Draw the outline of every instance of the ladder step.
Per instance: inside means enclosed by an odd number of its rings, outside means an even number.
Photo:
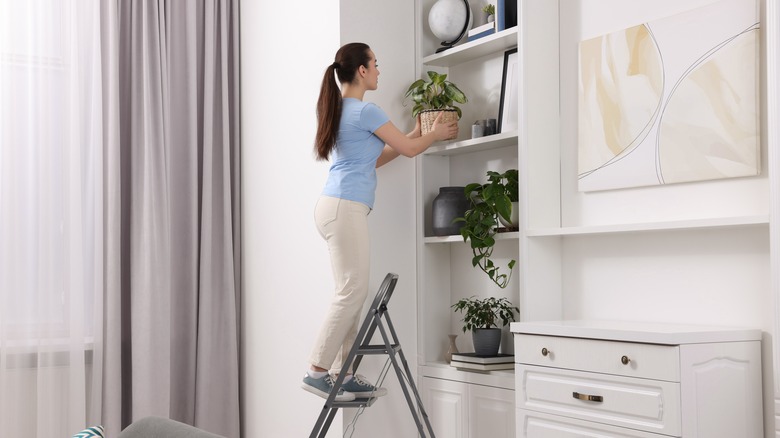
[[[370,355],[385,354],[389,354],[385,345],[381,344],[374,345],[364,345],[359,347],[357,351],[357,355]],[[401,348],[400,344],[392,344],[391,347],[393,353],[397,353]]]
[[[376,401],[378,397],[373,397],[369,398],[357,398],[351,401],[335,401],[331,403],[331,407],[349,408],[370,407]]]

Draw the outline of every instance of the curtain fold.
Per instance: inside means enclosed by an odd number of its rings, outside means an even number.
[[[119,287],[107,290],[104,307],[120,317],[105,320],[104,335],[121,333],[122,350],[104,351],[104,388],[121,388],[121,398],[104,393],[103,418],[121,419],[121,427],[148,414],[169,417],[229,437],[239,437],[239,392],[238,377],[240,254],[239,156],[238,69],[238,2],[231,1],[180,2],[182,1],[111,1],[118,18],[119,150],[118,183],[120,220],[107,232],[121,236],[117,257],[121,270]]]
[[[99,326],[103,275],[102,244],[103,176],[101,166],[104,156],[102,147],[103,121],[101,88],[92,86],[101,79],[100,0],[65,2],[50,0],[15,1],[0,0],[0,436],[54,437],[70,435],[84,426],[93,400],[88,392],[94,371],[95,328]]]
[[[110,437],[136,419],[149,415],[166,416],[230,438],[239,437],[240,197],[238,0],[113,0],[0,0],[0,436],[66,437],[90,425],[104,424]]]

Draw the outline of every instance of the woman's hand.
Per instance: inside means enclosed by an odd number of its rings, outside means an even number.
[[[432,131],[424,135],[420,135],[420,120],[418,117],[415,130],[407,134],[403,134],[390,120],[375,130],[374,134],[385,142],[385,147],[379,157],[376,166],[379,167],[398,156],[398,154],[408,157],[413,157],[425,151],[434,141],[457,137],[458,130],[457,121],[449,123],[441,123],[442,111],[437,116],[432,127]]]
[[[457,137],[458,131],[458,123],[457,121],[446,123],[441,122],[443,111],[440,111],[433,123],[432,130],[434,132],[435,138],[439,141]]]
[[[410,138],[416,138],[421,136],[421,118],[419,114],[415,119],[416,121],[415,125],[414,130],[407,135]]]

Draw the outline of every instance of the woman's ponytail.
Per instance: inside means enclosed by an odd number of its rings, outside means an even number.
[[[335,146],[336,136],[341,116],[342,99],[339,88],[336,83],[334,72],[339,63],[335,62],[326,69],[322,82],[317,107],[317,115],[318,125],[315,143],[315,151],[317,160],[327,160],[333,147]]]
[[[318,124],[315,142],[315,152],[317,160],[327,160],[335,146],[341,117],[342,107],[341,91],[336,81],[336,76],[340,83],[351,83],[355,78],[357,70],[361,65],[367,68],[370,60],[369,51],[369,46],[363,43],[350,43],[341,47],[336,54],[336,60],[325,71],[317,104],[317,118]]]

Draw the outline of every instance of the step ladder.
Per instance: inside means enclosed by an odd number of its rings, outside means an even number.
[[[369,407],[376,401],[376,397],[366,398],[359,398],[352,401],[335,401],[335,397],[343,382],[353,362],[352,370],[355,374],[364,355],[387,355],[396,373],[404,395],[421,437],[435,438],[428,416],[424,408],[412,375],[388,313],[387,304],[391,297],[398,279],[398,274],[389,273],[383,281],[367,313],[359,330],[355,341],[334,384],[334,388],[327,399],[311,433],[310,438],[324,438],[339,408],[354,408]],[[382,344],[369,344],[377,328],[381,334]],[[426,435],[421,418],[425,424],[428,434]]]

